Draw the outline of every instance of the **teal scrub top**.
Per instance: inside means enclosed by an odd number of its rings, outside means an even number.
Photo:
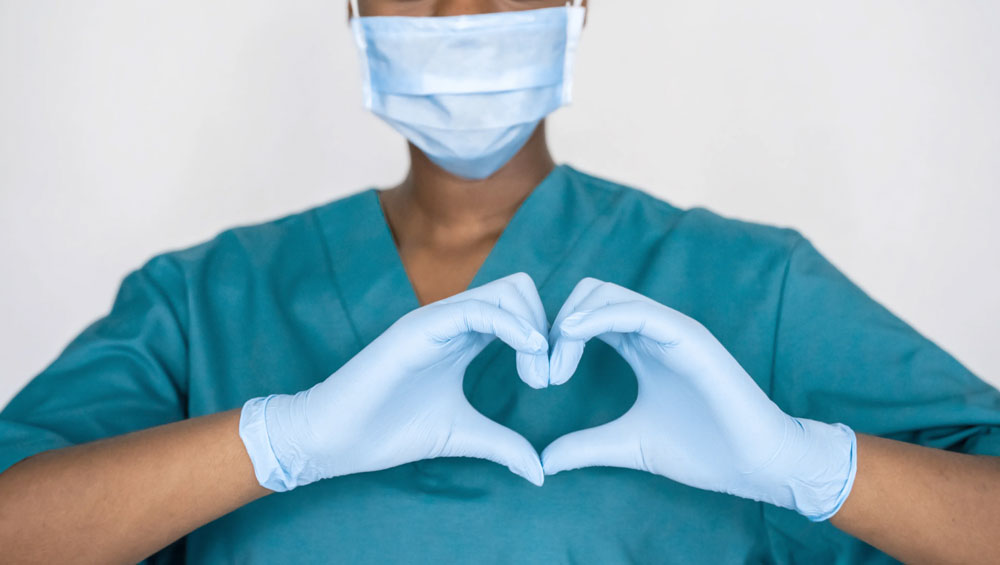
[[[700,207],[681,209],[644,193],[561,165],[545,178],[522,205],[473,280],[472,288],[522,270],[534,278],[551,321],[577,281],[589,276],[626,286],[704,323],[781,409],[794,416],[845,423],[860,432],[961,452],[1000,455],[1000,393],[869,296],[830,263],[798,231],[727,218]],[[232,228],[201,245],[156,256],[124,279],[110,314],[89,326],[0,413],[0,470],[38,452],[235,408],[254,396],[302,391],[328,376],[418,303],[401,262],[374,188],[261,225]],[[891,558],[825,523],[813,523],[790,511],[720,493],[697,490],[656,475],[618,468],[590,468],[551,475],[539,489],[494,463],[469,458],[443,458],[327,480],[258,500],[197,530],[151,558],[151,562],[245,563],[582,563],[889,562]],[[535,391],[517,379],[513,352],[496,341],[471,364],[462,386],[473,407],[525,436],[539,452],[561,434],[608,422],[625,412],[636,399],[637,383],[628,365],[602,342],[591,342],[573,379],[566,385]]]

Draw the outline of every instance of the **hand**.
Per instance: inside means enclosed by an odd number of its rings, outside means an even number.
[[[628,412],[608,424],[568,434],[552,442],[541,454],[545,475],[588,466],[608,466],[630,468],[658,474],[693,487],[732,494],[793,509],[815,521],[827,519],[837,511],[849,493],[856,470],[854,432],[847,426],[791,417],[780,410],[709,331],[696,320],[623,287],[586,278],[579,283],[558,314],[550,336],[553,347],[550,369],[551,384],[563,384],[573,375],[587,341],[595,336],[611,346],[630,364],[638,380],[638,399]]]
[[[548,386],[547,319],[533,281],[525,274],[516,274],[407,313],[325,381],[295,395],[274,395],[250,400],[244,405],[239,429],[261,485],[280,492],[324,478],[385,469],[423,459],[458,456],[483,458],[506,466],[512,471],[540,487],[545,479],[537,453],[525,438],[478,413],[464,396],[462,383],[467,365],[496,337],[516,350],[518,375],[533,388]]]

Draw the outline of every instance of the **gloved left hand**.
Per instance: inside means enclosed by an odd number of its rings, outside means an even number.
[[[850,493],[856,471],[856,439],[853,430],[842,424],[830,424],[786,415],[759,387],[707,328],[692,318],[623,287],[593,279],[582,280],[561,309],[551,331],[550,383],[563,384],[573,375],[587,341],[595,336],[611,346],[630,364],[638,380],[638,399],[628,412],[608,424],[568,434],[552,442],[541,455],[545,475],[588,466],[623,467],[655,473],[696,488],[724,492],[793,509],[814,521],[824,520],[835,514]]]

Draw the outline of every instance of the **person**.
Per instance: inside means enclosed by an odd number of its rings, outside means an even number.
[[[571,100],[571,67],[587,6],[551,0],[367,0],[349,9],[364,71],[365,104],[407,137],[412,167],[394,188],[368,190],[266,223],[229,229],[201,245],[157,255],[125,277],[111,311],[84,331],[0,413],[0,540],[5,562],[540,562],[562,563],[988,561],[1000,550],[1000,393],[855,286],[797,230],[731,219],[699,207],[684,209],[553,160],[547,146],[545,116]]]

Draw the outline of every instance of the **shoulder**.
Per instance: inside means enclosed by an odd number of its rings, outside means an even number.
[[[213,281],[245,281],[259,278],[266,274],[282,276],[286,278],[301,275],[304,270],[314,270],[323,266],[325,257],[322,227],[324,220],[321,216],[341,213],[355,205],[357,201],[365,196],[367,192],[358,192],[317,206],[263,221],[230,227],[222,230],[209,239],[193,245],[172,249],[155,254],[136,270],[164,284],[196,284],[198,280],[211,277]]]
[[[595,199],[604,209],[600,212],[614,223],[618,233],[633,233],[638,237],[647,238],[661,236],[679,244],[710,253],[739,253],[767,251],[787,258],[804,237],[801,232],[792,227],[768,224],[735,217],[700,206],[680,207],[643,189],[605,179],[570,168],[571,177],[582,189],[596,195]]]

